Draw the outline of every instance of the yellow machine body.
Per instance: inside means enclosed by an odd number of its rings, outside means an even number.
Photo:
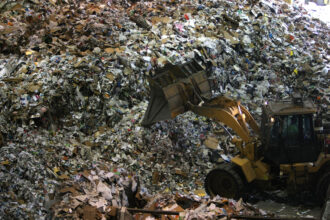
[[[224,96],[219,96],[211,99],[211,87],[207,78],[204,69],[194,60],[188,63],[174,66],[170,65],[162,70],[154,77],[149,79],[151,91],[151,99],[142,124],[149,125],[158,121],[172,118],[187,111],[191,111],[197,114],[214,120],[231,128],[238,135],[231,140],[239,150],[240,153],[231,159],[231,162],[239,167],[244,176],[246,181],[250,183],[255,180],[268,181],[272,179],[270,171],[271,164],[264,162],[263,147],[263,141],[269,139],[260,128],[248,110],[237,101]],[[305,179],[303,173],[317,173],[326,165],[328,166],[330,159],[330,155],[322,152],[318,157],[316,161],[311,161],[300,163],[280,164],[279,168],[282,173],[289,176],[289,183],[299,183],[296,178]],[[262,122],[262,127],[271,123],[271,117],[276,116],[280,117],[288,115],[297,115],[312,114],[316,112],[316,109],[311,102],[302,102],[299,104],[291,102],[272,103],[265,107],[269,118]]]

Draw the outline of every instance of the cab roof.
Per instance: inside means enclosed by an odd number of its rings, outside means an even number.
[[[307,114],[312,114],[317,112],[317,108],[311,100],[307,100],[303,101],[299,104],[295,103],[292,101],[273,102],[269,102],[266,107],[268,114],[273,115],[288,115]]]

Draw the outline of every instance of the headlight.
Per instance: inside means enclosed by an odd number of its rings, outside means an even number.
[[[275,118],[271,117],[270,120],[271,123],[274,123],[275,122]]]

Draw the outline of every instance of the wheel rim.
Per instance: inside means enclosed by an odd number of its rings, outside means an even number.
[[[234,177],[229,173],[225,171],[221,170],[213,170],[207,175],[206,180],[206,188],[210,195],[213,196],[219,195],[225,197],[230,198],[234,198],[237,196],[238,192],[238,186],[236,181]]]

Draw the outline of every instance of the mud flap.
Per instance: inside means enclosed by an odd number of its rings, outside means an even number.
[[[241,158],[238,156],[235,157],[230,160],[235,164],[239,166],[242,170],[245,177],[248,183],[252,182],[255,178],[256,180],[256,174],[254,170],[250,161],[246,158]]]

